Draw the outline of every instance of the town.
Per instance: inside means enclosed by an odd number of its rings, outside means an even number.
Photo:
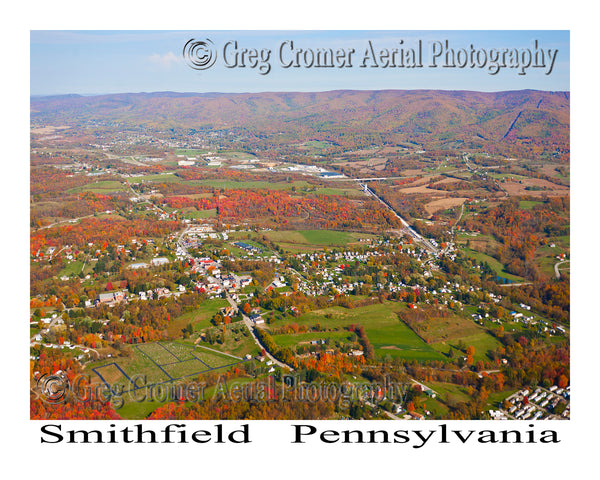
[[[252,389],[272,377],[265,400],[228,403],[235,415],[294,418],[301,413],[311,418],[364,419],[568,419],[570,415],[569,356],[569,168],[563,150],[546,145],[551,153],[544,161],[532,161],[527,149],[498,152],[498,146],[459,149],[440,146],[435,139],[386,145],[367,140],[305,137],[265,126],[264,136],[239,125],[187,129],[123,124],[122,120],[72,118],[71,126],[52,126],[52,100],[44,100],[31,121],[31,239],[30,360],[33,386],[59,371],[68,379],[85,372],[94,386],[134,393],[140,388],[135,379],[142,374],[147,388],[201,381],[210,399],[205,402],[129,401],[119,406],[98,402],[81,407],[67,400],[58,414],[68,416],[86,407],[102,418],[164,418],[177,409],[182,418],[208,418],[223,407],[228,397],[220,395],[224,377]],[[389,397],[384,389],[371,388],[346,403],[319,398],[307,406],[304,393],[329,384],[354,390],[384,382],[402,386],[402,398]],[[47,415],[46,406],[38,398],[32,402],[32,416]],[[534,105],[564,101],[552,96],[526,99]]]

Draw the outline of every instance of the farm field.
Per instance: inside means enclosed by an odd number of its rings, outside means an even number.
[[[455,198],[446,198],[432,201],[428,203],[424,206],[428,213],[432,215],[438,211],[460,206],[468,199],[465,197],[457,197]]]
[[[519,208],[526,210],[530,210],[531,209],[536,205],[540,205],[544,202],[538,201],[526,200],[522,200],[520,201],[519,202]]]
[[[429,347],[444,355],[448,354],[450,348],[459,349],[459,343],[467,346],[471,346],[475,348],[474,360],[489,360],[487,353],[494,350],[500,346],[499,342],[483,328],[476,324],[472,319],[456,315],[451,315],[443,317],[424,317],[422,321],[413,319],[409,324],[416,335],[423,339]]]
[[[428,345],[405,324],[403,322],[397,321],[396,323],[383,327],[365,327],[368,337],[373,345],[375,352],[378,357],[385,357],[387,356],[403,358],[409,360],[442,360],[446,357],[435,350],[432,346]]]
[[[203,149],[176,149],[174,153],[177,155],[181,155],[192,156],[190,157],[206,154],[210,151],[209,150]]]
[[[360,239],[373,239],[378,237],[374,235],[363,233],[345,232],[330,230],[298,230],[296,231],[270,231],[265,233],[268,239],[279,244],[284,248],[288,246],[298,245],[327,246],[345,246],[351,244],[358,244]]]
[[[346,328],[351,325],[363,325],[369,339],[374,347],[376,355],[382,357],[387,356],[426,360],[431,359],[441,360],[446,358],[418,337],[407,325],[400,321],[395,312],[403,307],[398,304],[389,302],[351,309],[340,307],[332,307],[311,312],[301,316],[294,320],[295,323],[313,327],[318,324],[323,328],[327,329]],[[316,332],[322,337],[330,333],[341,333],[337,332]]]

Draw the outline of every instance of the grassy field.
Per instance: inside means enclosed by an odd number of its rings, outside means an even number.
[[[218,153],[218,157],[219,156],[231,159],[240,160],[249,160],[256,159],[256,156],[254,154],[246,152],[234,151],[223,151]]]
[[[540,267],[541,271],[547,275],[552,278],[556,277],[554,266],[558,261],[557,259],[548,257],[542,257],[536,261]],[[565,263],[559,266],[559,272],[561,276],[565,275],[569,275],[569,263]]]
[[[437,393],[441,400],[447,403],[452,403],[465,402],[469,401],[470,397],[465,387],[450,383],[431,381],[426,384]]]
[[[275,342],[283,346],[292,346],[301,342],[328,338],[334,340],[342,341],[349,338],[347,327],[351,325],[363,325],[377,357],[397,357],[412,360],[445,360],[450,347],[457,348],[459,341],[475,348],[474,360],[488,360],[487,351],[494,350],[500,345],[495,338],[468,318],[453,317],[430,321],[428,333],[432,338],[429,344],[398,317],[397,313],[406,307],[392,301],[351,309],[340,307],[332,307],[307,313],[295,319],[294,323],[311,327],[319,325],[321,330],[334,330],[332,331],[318,331],[293,335],[274,335]],[[452,325],[446,325],[448,320]]]
[[[216,217],[216,209],[200,210],[196,210],[195,207],[186,207],[181,210],[184,218],[190,219],[211,218]]]
[[[313,192],[309,191],[306,193],[314,193],[318,195],[333,195],[345,197],[361,197],[365,195],[358,189],[354,188],[340,188],[328,187],[320,188]]]
[[[345,330],[343,331],[321,332],[310,332],[294,334],[285,334],[271,335],[278,346],[285,347],[289,347],[293,348],[297,345],[308,344],[312,341],[324,340],[345,342],[349,340],[351,333]]]
[[[480,331],[474,334],[461,336],[455,340],[439,342],[431,344],[432,347],[438,351],[443,353],[447,353],[451,347],[457,348],[458,340],[462,340],[466,346],[473,346],[475,351],[473,357],[475,362],[480,360],[485,361],[489,361],[490,357],[487,355],[488,351],[495,351],[501,344],[497,339],[482,329],[478,329]]]
[[[504,265],[494,258],[481,252],[475,251],[469,248],[464,248],[464,252],[470,257],[480,262],[486,262],[495,273],[499,276],[515,282],[521,282],[525,280],[521,277],[505,271]]]
[[[130,183],[136,184],[144,182],[179,182],[183,183],[185,180],[175,175],[173,171],[172,173],[156,174],[147,175],[136,177],[132,177],[127,180]]]
[[[77,275],[81,272],[85,262],[76,260],[72,261],[65,266],[61,272],[59,272],[58,277],[65,276]]]
[[[184,314],[172,320],[169,324],[167,331],[170,338],[176,338],[181,336],[181,330],[191,322],[194,328],[194,331],[198,331],[204,328],[211,326],[210,319],[222,308],[229,305],[228,300],[219,298],[204,301],[199,308]]]
[[[538,201],[522,200],[519,203],[519,208],[525,210],[529,210],[533,208],[534,206],[542,204],[543,202]]]
[[[420,338],[404,323],[397,320],[395,324],[391,324],[387,326],[373,327],[366,328],[367,334],[375,349],[376,355],[382,357],[389,356],[394,357],[398,357],[410,360],[442,360],[446,358],[443,355],[427,344]]]
[[[67,193],[91,192],[104,194],[115,191],[123,191],[127,189],[121,182],[117,181],[108,180],[106,181],[100,181],[84,185],[84,186],[74,188],[67,190]]]
[[[362,324],[373,347],[377,356],[382,357],[386,356],[425,360],[429,359],[443,360],[445,357],[423,341],[405,324],[401,322],[395,312],[402,307],[399,303],[385,302],[368,306],[351,309],[339,307],[332,307],[308,313],[297,318],[293,321],[301,325],[314,326],[319,323],[322,328],[343,328],[353,324],[357,325]],[[336,332],[315,332],[317,337],[332,333],[340,334],[339,338],[348,333],[344,330]],[[289,338],[284,338],[285,342]]]
[[[570,248],[570,235],[565,235],[563,236],[551,237],[551,240],[555,242],[555,243],[563,248],[567,249]]]
[[[357,244],[361,238],[377,238],[377,236],[371,234],[330,230],[300,230],[296,231],[275,231],[265,232],[265,235],[272,241],[282,246],[283,248],[295,246],[313,246],[322,247],[345,246],[351,244]]]
[[[486,329],[478,325],[470,318],[457,315],[450,315],[443,317],[430,317],[414,323],[414,327],[419,336],[424,339],[429,347],[444,355],[448,353],[451,347],[458,349],[459,342],[463,342],[465,346],[472,346],[476,349],[473,357],[475,361],[482,360],[489,360],[488,352],[495,350],[501,345]]]
[[[302,145],[297,148],[302,150],[306,150],[310,154],[316,154],[321,153],[325,150],[331,146],[331,145],[328,141],[309,140]]]
[[[196,346],[182,342],[155,342],[157,343],[139,344],[132,347],[132,354],[128,357],[108,359],[88,365],[93,383],[108,383],[114,390],[116,385],[122,388],[121,398],[126,402],[116,412],[124,418],[144,418],[159,406],[165,403],[164,397],[157,396],[157,392],[162,392],[175,382],[187,380],[196,380],[198,375],[212,371],[224,371],[234,364],[241,363],[238,359],[201,346]],[[139,388],[133,391],[134,383]]]

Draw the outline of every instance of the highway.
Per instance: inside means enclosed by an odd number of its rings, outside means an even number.
[[[371,196],[375,198],[396,216],[400,221],[409,234],[412,236],[415,241],[421,244],[428,250],[433,253],[438,253],[438,249],[418,233],[384,200],[380,197],[369,187],[365,183],[360,183],[361,187],[362,187],[364,192]]]

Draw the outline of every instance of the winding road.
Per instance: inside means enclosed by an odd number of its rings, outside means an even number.
[[[554,269],[555,273],[557,279],[559,279],[561,275],[560,276],[559,266],[565,263],[569,263],[571,261],[569,260],[565,260],[558,262],[554,265]]]

